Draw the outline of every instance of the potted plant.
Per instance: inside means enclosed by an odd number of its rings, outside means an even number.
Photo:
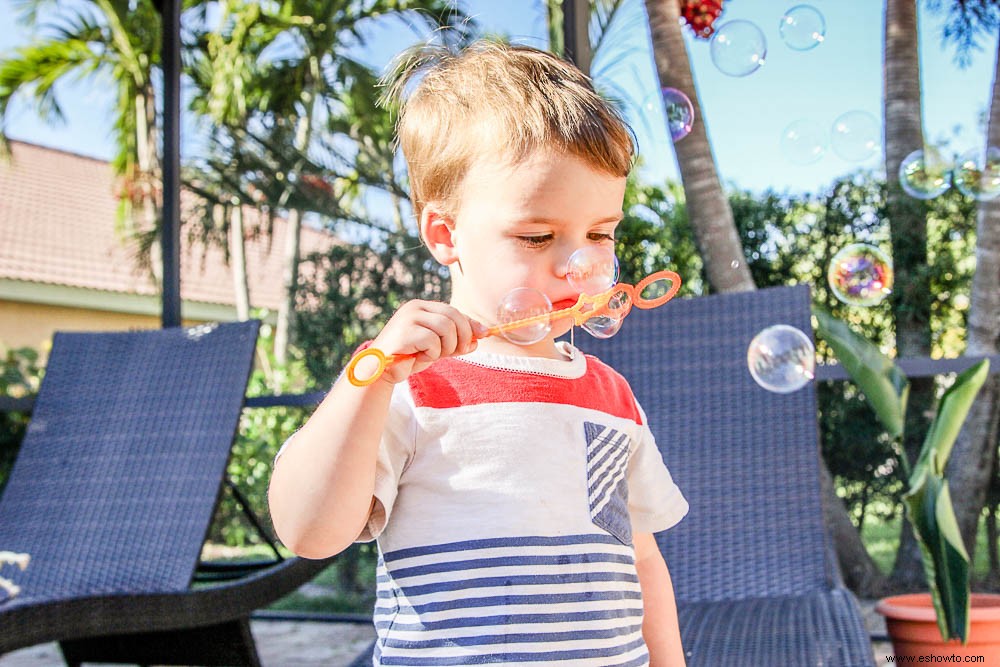
[[[899,456],[900,465],[909,483],[903,498],[907,515],[920,547],[929,593],[895,596],[881,600],[875,609],[886,617],[886,625],[897,656],[959,655],[986,656],[986,664],[1000,664],[1000,595],[970,594],[970,560],[963,543],[951,501],[946,474],[946,469],[951,450],[973,401],[989,373],[989,360],[982,360],[960,374],[942,396],[918,458],[912,468],[904,453]],[[826,341],[845,370],[868,399],[881,423],[897,443],[902,443],[909,384],[905,374],[873,344],[856,333],[846,324],[820,309],[814,309],[818,322],[817,334]]]

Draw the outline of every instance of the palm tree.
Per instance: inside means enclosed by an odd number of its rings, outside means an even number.
[[[41,116],[52,123],[64,118],[56,93],[57,82],[70,78],[85,77],[114,82],[116,100],[114,129],[116,152],[112,162],[113,170],[121,179],[121,222],[125,223],[128,233],[148,245],[155,235],[161,213],[161,170],[153,78],[160,41],[160,17],[149,0],[84,0],[78,3],[58,5],[57,23],[46,26],[49,35],[18,49],[0,63],[0,140],[7,141],[2,134],[3,120],[13,96],[21,94],[34,96]],[[33,0],[25,4],[25,19],[32,25],[38,25],[42,0]],[[153,254],[152,267],[154,276],[160,278],[159,262]]]
[[[375,2],[343,0],[285,0],[271,5],[231,2],[228,6],[233,13],[260,11],[260,21],[276,29],[247,44],[256,52],[246,65],[243,77],[218,78],[212,92],[213,99],[239,99],[245,92],[227,84],[245,85],[248,79],[254,80],[253,87],[264,92],[255,111],[266,117],[270,127],[279,127],[291,135],[289,154],[299,156],[293,161],[293,173],[285,175],[286,192],[274,203],[280,207],[286,205],[297,186],[294,166],[305,166],[315,145],[315,129],[322,120],[340,116],[344,110],[337,100],[357,78],[349,75],[367,67],[352,55],[352,50],[366,41],[365,25],[381,17],[394,17],[406,23],[424,38],[434,30],[440,39],[459,40],[467,36],[470,25],[467,17],[445,0],[382,0]],[[302,211],[291,206],[286,213],[287,218],[283,277],[284,296],[279,310],[275,336],[275,355],[280,364],[286,357],[297,282]],[[244,19],[235,21],[237,25],[254,23]],[[368,88],[368,95],[375,96],[378,91]],[[243,34],[233,31],[233,37],[245,38]],[[234,54],[242,53],[242,49],[229,49]]]
[[[680,9],[678,0],[646,0],[645,4],[649,22],[654,57],[661,87],[671,87],[681,91],[691,100],[695,115],[700,121],[694,124],[690,134],[673,145],[685,194],[690,223],[694,232],[712,290],[719,292],[749,291],[755,288],[735,225],[731,208],[721,185],[693,77],[680,25]]]
[[[916,0],[886,0],[885,13],[884,86],[885,167],[887,177],[887,211],[893,255],[896,288],[890,298],[895,324],[897,357],[928,357],[931,345],[930,312],[932,299],[927,260],[927,204],[904,193],[897,177],[902,160],[911,152],[925,149],[922,127]],[[902,455],[915,462],[928,428],[927,414],[934,402],[934,378],[911,378]],[[893,584],[902,589],[913,589],[923,586],[924,578],[919,547],[908,525],[904,525],[892,575]]]
[[[991,480],[997,473],[997,447],[1000,416],[1000,375],[994,374],[983,386],[967,418],[965,425],[953,450],[948,474],[956,491],[952,500],[967,551],[973,553],[980,520]],[[996,355],[1000,349],[1000,199],[978,203],[976,241],[976,267],[971,292],[966,355]],[[978,37],[995,35],[1000,23],[1000,8],[994,0],[949,0],[936,0],[928,4],[932,10],[946,9],[948,14],[943,37],[956,46],[956,60],[961,67],[969,64],[971,50],[978,46]],[[998,45],[987,130],[986,146],[1000,146],[1000,45]],[[999,575],[996,554],[996,517],[987,525],[994,577]]]

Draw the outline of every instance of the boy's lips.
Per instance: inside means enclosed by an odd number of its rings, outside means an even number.
[[[576,305],[578,298],[567,298],[557,301],[553,302],[552,306],[554,311],[562,310]]]

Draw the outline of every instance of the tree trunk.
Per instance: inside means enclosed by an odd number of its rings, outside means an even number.
[[[162,172],[159,155],[157,149],[159,145],[156,129],[155,110],[155,94],[152,86],[148,85],[135,96],[136,149],[137,171],[135,175],[141,196],[140,212],[137,219],[140,234],[155,233],[148,253],[149,269],[158,289],[162,289],[163,265],[159,231],[162,227],[162,193],[156,189],[162,184]]]
[[[676,157],[684,189],[689,217],[712,290],[718,292],[752,291],[756,288],[745,259],[730,205],[720,183],[680,26],[679,6],[676,0],[646,0],[646,4],[656,65],[661,86],[679,89],[690,99],[695,111],[695,121],[691,133],[674,145]],[[824,461],[821,467],[824,518],[847,584],[862,595],[880,595],[884,579],[865,548],[840,498],[836,494],[832,478]]]
[[[245,321],[249,319],[250,315],[249,311],[250,307],[245,248],[245,233],[243,221],[243,210],[242,203],[238,203],[229,210],[229,225],[230,265],[233,279],[234,295],[234,302],[238,321]]]
[[[654,56],[660,85],[680,90],[691,100],[696,120],[689,135],[673,144],[685,194],[688,215],[706,271],[711,289],[716,292],[737,292],[754,290],[755,286],[745,258],[728,199],[722,189],[693,78],[680,24],[678,0],[646,0]]]
[[[886,591],[886,580],[860,539],[859,531],[854,525],[836,493],[833,479],[826,465],[822,465],[820,470],[824,520],[835,550],[845,584],[858,595],[869,598],[881,597]]]
[[[282,300],[279,306],[275,331],[274,352],[276,364],[281,365],[286,364],[291,331],[291,317],[294,310],[300,249],[301,211],[297,209],[293,209],[288,212],[286,223],[284,249],[282,262],[283,266],[283,287]]]
[[[300,249],[301,223],[301,211],[293,209],[289,211],[286,222],[285,247],[283,262],[283,296],[279,307],[275,329],[274,348],[275,361],[279,365],[285,365],[291,337],[291,320],[295,305]],[[301,155],[306,155],[311,138],[312,128],[312,116],[315,98],[309,87],[309,80],[316,81],[322,78],[317,59],[313,57],[310,61],[310,75],[305,82],[302,95],[304,103],[305,111],[298,124],[294,146]]]
[[[1000,415],[1000,374],[992,374],[983,386],[972,407],[953,450],[948,472],[954,507],[965,545],[971,556],[974,552],[976,533],[989,486],[995,469]],[[976,253],[976,269],[972,284],[966,355],[996,355],[1000,346],[1000,199],[980,203],[978,207]],[[998,44],[988,129],[988,146],[1000,146],[1000,64],[1000,46]]]
[[[930,355],[930,293],[927,261],[926,204],[905,194],[898,180],[899,166],[910,152],[924,149],[921,108],[916,0],[886,0],[885,25],[884,82],[885,169],[887,176],[887,205],[895,275],[895,287],[891,300],[896,329],[897,357],[925,357]],[[920,450],[928,425],[927,415],[934,402],[934,378],[912,378],[904,432],[903,454],[913,463]],[[908,522],[904,522],[892,580],[900,590],[927,588],[919,549]]]

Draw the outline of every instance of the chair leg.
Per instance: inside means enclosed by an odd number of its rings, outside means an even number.
[[[78,667],[85,662],[97,662],[145,665],[196,665],[206,667],[262,667],[250,629],[248,617],[215,625],[169,631],[104,636],[61,641],[60,645],[67,667]]]

